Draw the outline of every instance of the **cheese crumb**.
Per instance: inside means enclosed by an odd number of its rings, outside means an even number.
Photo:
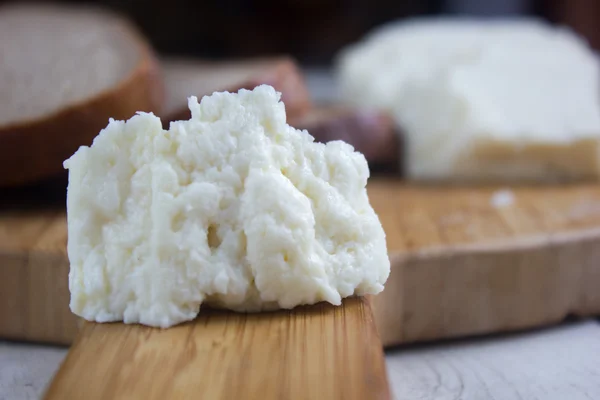
[[[194,319],[202,303],[238,311],[256,311],[286,308],[325,301],[338,306],[344,297],[380,293],[390,271],[384,232],[365,190],[369,172],[364,156],[344,142],[315,143],[313,137],[286,124],[285,109],[279,95],[271,86],[260,86],[252,91],[242,89],[237,93],[216,93],[201,100],[190,97],[191,120],[173,122],[168,131],[162,129],[160,119],[151,114],[140,113],[126,122],[111,120],[90,147],[81,147],[64,165],[69,170],[68,205],[68,254],[71,266],[69,280],[71,311],[85,319],[98,322],[119,321],[163,327]]]
[[[492,196],[490,201],[491,205],[495,208],[502,208],[512,206],[515,200],[514,193],[510,190],[499,190],[494,192]]]

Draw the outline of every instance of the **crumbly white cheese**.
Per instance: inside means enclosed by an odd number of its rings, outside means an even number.
[[[598,59],[585,42],[570,31],[554,27],[535,20],[500,20],[492,21],[442,20],[419,20],[406,24],[389,26],[371,35],[363,42],[345,51],[338,68],[343,98],[361,105],[382,108],[392,112],[406,137],[406,171],[412,179],[459,179],[540,180],[597,178],[600,170],[598,158],[600,138],[600,65]]]
[[[390,272],[384,232],[377,216],[370,205],[365,187],[369,172],[364,156],[343,142],[315,143],[310,135],[287,125],[284,105],[279,100],[281,95],[269,86],[261,86],[252,91],[242,90],[237,94],[217,93],[203,98],[199,105],[195,96],[188,99],[192,119],[172,123],[168,131],[162,130],[160,119],[151,114],[140,113],[126,122],[113,120],[95,139],[92,147],[82,147],[64,164],[69,170],[68,207],[68,254],[71,266],[69,277],[72,312],[86,319],[100,322],[119,321],[165,327],[195,318],[202,303],[239,311],[258,311],[326,301],[339,306],[343,297],[379,293]]]

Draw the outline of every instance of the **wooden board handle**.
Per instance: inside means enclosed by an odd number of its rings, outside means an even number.
[[[195,321],[164,330],[137,325],[86,323],[46,393],[45,399],[189,399],[333,399],[348,400],[389,399],[390,395],[381,344],[374,324],[369,298],[349,298],[339,307],[323,304],[286,311],[256,314],[244,314],[203,310]]]

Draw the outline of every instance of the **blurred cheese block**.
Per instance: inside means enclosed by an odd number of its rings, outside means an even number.
[[[167,90],[166,105],[161,117],[164,124],[176,120],[186,120],[190,118],[190,114],[187,102],[188,97],[194,95],[200,99],[204,96],[223,91],[236,92],[242,88],[251,90],[262,84],[267,84],[274,87],[278,91],[282,93],[282,100],[285,105],[287,115],[292,118],[302,116],[310,107],[310,97],[301,72],[298,66],[290,57],[273,57],[219,62],[179,58],[167,58],[162,61]]]
[[[342,50],[337,58],[336,73],[342,99],[347,102],[359,106],[374,106],[382,108],[393,108],[406,83],[416,80],[427,80],[437,71],[440,65],[448,65],[464,59],[470,59],[491,46],[506,44],[514,48],[523,49],[544,46],[542,50],[551,52],[577,49],[581,53],[589,53],[588,46],[569,30],[552,26],[535,19],[486,19],[462,18],[443,18],[419,18],[385,25],[366,35],[365,39]]]
[[[600,106],[598,99],[598,68],[595,60],[576,59],[576,55],[562,53],[564,57],[549,52],[535,55],[536,48],[524,49],[518,54],[519,49],[497,48],[478,55],[475,59],[441,68],[430,80],[406,83],[404,95],[399,97],[397,115],[408,135],[407,157],[408,175],[415,178],[430,179],[443,178],[533,180],[566,180],[598,177],[599,172]],[[514,62],[511,56],[527,61],[527,67]]]
[[[345,50],[338,65],[338,74],[344,99],[353,105],[372,106],[391,111],[406,136],[406,172],[410,178],[428,180],[568,180],[597,178],[599,173],[600,130],[599,67],[598,59],[583,41],[568,30],[553,27],[534,20],[493,21],[459,20],[418,20],[401,25],[387,26],[366,38],[364,42]]]

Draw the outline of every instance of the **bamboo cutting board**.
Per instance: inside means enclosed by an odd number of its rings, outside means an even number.
[[[375,318],[382,341],[386,345],[519,329],[555,323],[570,315],[585,316],[600,314],[600,223],[600,185],[575,185],[556,187],[521,187],[512,189],[513,201],[506,204],[494,200],[503,187],[424,187],[408,186],[397,181],[380,179],[369,182],[369,195],[386,231],[392,269],[385,291],[374,299]],[[71,344],[77,330],[76,320],[68,308],[66,240],[66,222],[63,209],[65,190],[47,190],[15,195],[3,193],[0,221],[0,337]],[[23,206],[23,198],[34,203]],[[48,203],[58,204],[49,208]]]
[[[60,399],[145,399],[247,399],[268,400],[291,399],[332,399],[349,400],[390,399],[382,347],[378,337],[367,297],[345,299],[341,308],[324,304],[271,313],[247,314],[202,311],[195,321],[164,330],[150,328],[137,325],[85,323],[79,336],[47,391],[45,398],[49,400]]]

